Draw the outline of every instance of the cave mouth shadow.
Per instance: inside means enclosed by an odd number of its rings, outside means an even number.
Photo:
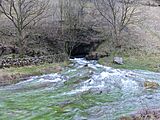
[[[86,57],[86,54],[87,56],[90,52],[91,51],[93,50],[93,45],[91,44],[87,44],[83,43],[79,45],[72,50],[71,54],[71,58],[82,58]]]

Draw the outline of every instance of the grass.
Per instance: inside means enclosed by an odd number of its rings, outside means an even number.
[[[58,67],[59,66],[64,66],[68,63],[63,62],[65,63],[59,63],[45,64],[37,66],[29,66],[17,68],[14,68],[4,69],[4,71],[14,74],[20,73],[21,74],[43,74],[44,71],[43,70],[47,69],[48,67],[48,69],[53,67],[54,68]],[[52,69],[53,71],[54,73],[54,69]]]
[[[128,69],[132,70],[136,69],[141,70],[147,70],[156,72],[160,72],[160,64],[159,59],[160,61],[160,56],[156,55],[158,56],[154,55],[136,55],[130,56],[122,55],[122,56],[124,60],[124,64],[122,65],[118,65],[113,63],[113,57],[115,56],[106,57],[108,58],[103,58],[99,60],[99,63],[104,65],[109,66],[120,69]]]
[[[3,85],[7,85],[19,82],[21,80],[26,77],[38,75],[47,74],[51,73],[60,72],[62,68],[68,65],[68,64],[67,60],[66,62],[59,63],[55,63],[49,64],[47,63],[42,65],[34,66],[35,65],[31,66],[28,66],[16,68],[10,68],[0,69],[0,86]]]

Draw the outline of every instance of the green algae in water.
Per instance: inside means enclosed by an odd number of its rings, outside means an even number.
[[[78,113],[83,116],[87,116],[88,115],[85,111],[85,109],[87,109],[95,105],[100,105],[100,103],[111,102],[116,100],[117,99],[114,95],[110,95],[104,94],[96,95],[89,93],[77,95],[71,95],[67,96],[67,95],[60,96],[60,93],[62,93],[68,89],[64,87],[64,89],[57,89],[57,91],[47,92],[49,91],[37,92],[33,93],[31,92],[27,94],[23,93],[22,95],[18,95],[18,92],[15,96],[12,92],[9,96],[8,94],[8,98],[2,101],[0,101],[1,105],[0,110],[0,115],[1,113],[0,119],[8,120],[6,119],[12,118],[13,120],[24,119],[39,120],[43,119],[47,120],[53,119],[58,120],[63,119],[68,120],[73,119],[74,116]],[[65,101],[70,101],[66,104]]]
[[[100,120],[115,120],[122,115],[127,115],[131,112],[143,107],[140,102],[142,99],[146,104],[150,103],[149,106],[153,102],[154,104],[159,105],[157,101],[158,97],[154,99],[147,99],[145,95],[152,95],[156,94],[154,97],[159,95],[157,90],[150,92],[143,89],[141,85],[141,81],[135,81],[134,83],[129,81],[134,79],[127,78],[126,75],[127,71],[123,72],[120,70],[107,71],[105,68],[99,66],[95,69],[87,67],[77,68],[73,67],[68,69],[61,72],[61,77],[68,78],[64,81],[52,82],[47,84],[41,80],[41,82],[35,82],[41,78],[36,78],[36,80],[33,80],[33,84],[28,83],[16,88],[16,86],[12,87],[16,89],[6,89],[0,88],[0,120],[73,120],[78,118],[82,118],[86,119],[91,118],[97,119],[97,118],[101,117]],[[157,79],[159,75],[152,74],[146,75],[141,74],[143,73],[137,72],[140,73],[138,77],[142,80],[141,78],[152,78],[149,76],[153,76],[153,78]],[[101,78],[101,72],[106,72],[108,78]],[[124,87],[120,79],[127,81],[127,84],[123,90],[123,86]],[[91,83],[85,83],[91,79],[95,82]],[[99,86],[104,88],[105,90],[101,92],[101,87],[99,90]],[[94,75],[99,77],[92,78]],[[47,76],[44,80],[48,80]],[[101,86],[102,80],[104,84]],[[139,90],[136,91],[137,86]],[[136,82],[138,83],[136,87]],[[108,75],[112,75],[111,77]]]

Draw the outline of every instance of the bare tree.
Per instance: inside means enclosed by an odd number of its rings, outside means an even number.
[[[134,18],[135,18],[137,10],[137,9],[134,4],[135,4],[135,0],[95,0],[95,5],[97,9],[101,15],[102,16],[112,32],[111,32],[113,44],[116,47],[121,47],[122,36],[122,32],[129,26],[127,25],[134,24],[134,22],[136,22]]]
[[[84,1],[78,0],[61,0],[59,1],[60,3],[60,7],[59,5],[60,11],[60,19],[61,25],[60,23],[61,29],[61,34],[62,38],[61,38],[64,43],[64,49],[66,50],[64,50],[68,55],[70,57],[72,50],[79,45],[80,42],[82,42],[82,41],[78,41],[78,32],[80,31],[78,31],[82,25],[83,21],[83,15],[84,9],[85,5],[84,7],[85,1],[83,0]]]
[[[21,54],[24,54],[24,50],[26,43],[27,32],[26,30],[29,26],[33,26],[34,25],[43,18],[45,11],[48,7],[49,3],[49,0],[42,1],[40,0],[1,0],[0,3],[0,12],[4,14],[11,22],[14,26],[16,31],[16,35],[17,37],[20,50]]]

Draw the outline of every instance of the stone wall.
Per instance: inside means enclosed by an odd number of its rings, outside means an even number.
[[[63,61],[68,59],[67,55],[65,54],[54,54],[56,55],[45,56],[37,57],[21,58],[15,59],[9,58],[5,58],[0,60],[0,68],[4,68],[15,67],[20,67],[32,65],[40,65],[46,63],[50,63],[63,62]]]

